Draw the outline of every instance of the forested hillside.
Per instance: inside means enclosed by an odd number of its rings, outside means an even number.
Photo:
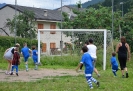
[[[114,5],[114,9],[115,11],[118,10],[122,10],[122,4],[119,3],[123,2],[123,10],[124,14],[128,12],[129,10],[129,8],[130,10],[133,5],[133,0],[114,0],[114,4],[113,5]],[[90,7],[98,8],[98,5],[101,5],[107,7],[111,7],[112,6],[112,0],[105,0],[104,2],[93,5],[87,7],[89,8]]]

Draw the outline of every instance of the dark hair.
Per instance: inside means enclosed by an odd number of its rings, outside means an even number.
[[[124,43],[126,43],[126,39],[123,35],[121,38],[121,42]]]
[[[88,50],[87,46],[83,46],[82,49],[82,50],[84,53],[88,51]]]
[[[116,54],[114,51],[112,54],[113,57],[117,55]]]
[[[89,43],[93,43],[93,39],[89,39]]]
[[[36,46],[32,46],[32,50],[36,49]]]
[[[87,39],[85,42],[86,45],[89,45],[89,41]]]

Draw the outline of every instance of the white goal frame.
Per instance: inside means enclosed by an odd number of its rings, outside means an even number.
[[[97,31],[98,32],[99,31],[104,32],[104,43],[103,47],[104,45],[103,56],[103,70],[106,70],[106,48],[107,38],[106,40],[107,36],[107,30],[105,29],[54,29],[54,31],[59,32],[65,31],[66,33],[67,31],[70,32],[74,31],[72,32],[77,31],[77,32],[86,31]],[[41,49],[40,42],[40,32],[44,32],[47,31],[45,32],[53,31],[53,29],[38,29],[38,63],[40,63],[40,47]]]

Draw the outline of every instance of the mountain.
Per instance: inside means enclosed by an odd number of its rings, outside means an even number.
[[[2,5],[0,2],[0,8],[1,8],[6,5],[6,3],[2,3]]]
[[[93,0],[86,2],[82,4],[83,9],[84,8],[87,8],[88,6],[100,3],[106,1],[104,0]]]

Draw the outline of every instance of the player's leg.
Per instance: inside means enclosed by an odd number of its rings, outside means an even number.
[[[35,58],[34,58],[35,70],[39,69],[38,68],[38,61],[37,60],[39,59]]]
[[[16,74],[18,77],[18,65],[15,65],[16,69]]]
[[[94,58],[93,59],[94,71],[99,78],[100,76],[100,75],[97,69],[96,68],[96,60],[98,59]]]
[[[91,79],[91,73],[90,76],[86,76],[86,79],[88,84],[91,90],[92,88],[93,90],[93,87]],[[87,75],[88,75],[88,74],[87,73]]]
[[[12,60],[6,60],[8,61],[8,65],[7,69],[6,74],[10,74],[11,70],[12,62]]]
[[[25,64],[26,70],[27,72],[28,70],[28,57],[24,57]]]
[[[15,67],[15,65],[12,65],[11,71],[10,75],[13,75],[13,71]]]

